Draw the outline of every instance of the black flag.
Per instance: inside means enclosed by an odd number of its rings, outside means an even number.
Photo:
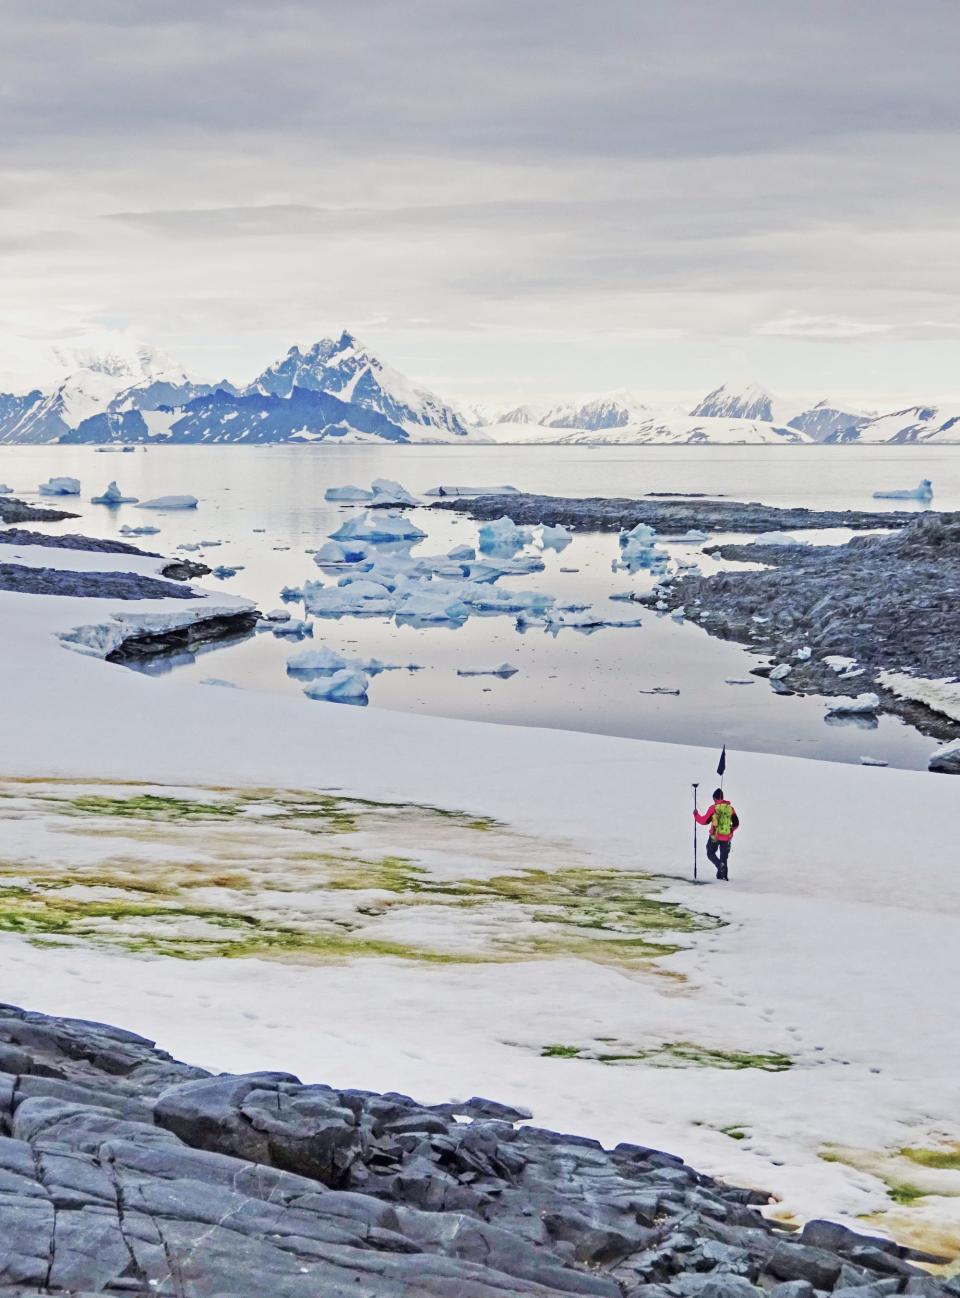
[[[721,777],[724,775],[726,767],[726,753],[725,744],[724,744],[717,767],[717,774]]]

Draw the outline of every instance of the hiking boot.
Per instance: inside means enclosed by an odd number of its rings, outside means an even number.
[[[725,881],[728,881],[728,868],[725,864],[718,868],[717,875],[718,879]]]

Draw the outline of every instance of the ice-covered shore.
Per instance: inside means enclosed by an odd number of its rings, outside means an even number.
[[[626,1140],[676,1151],[705,1171],[773,1192],[782,1215],[870,1215],[901,1238],[957,1243],[960,1231],[956,1174],[904,1162],[903,1149],[942,1149],[960,1140],[955,1107],[960,1044],[951,990],[960,983],[960,877],[947,850],[960,808],[960,782],[914,773],[731,752],[727,781],[742,820],[728,891],[690,888],[690,782],[712,779],[720,736],[704,735],[704,749],[349,708],[319,710],[305,701],[151,680],[63,650],[60,633],[109,621],[117,606],[108,600],[0,593],[0,669],[8,682],[2,767],[12,795],[0,801],[5,851],[26,878],[55,859],[75,863],[85,841],[22,814],[33,778],[272,789],[340,790],[390,805],[424,804],[497,821],[508,837],[480,833],[434,850],[429,837],[400,847],[396,810],[364,847],[385,860],[405,853],[419,869],[495,877],[510,868],[546,882],[561,863],[660,876],[665,899],[717,916],[724,925],[684,935],[677,951],[633,971],[568,953],[476,964],[455,927],[442,968],[384,953],[354,957],[348,965],[217,958],[192,961],[102,951],[81,941],[64,947],[34,946],[21,932],[0,939],[5,997],[55,1012],[122,1022],[215,1069],[293,1068],[309,1080],[410,1093],[434,1102],[479,1090],[536,1110],[539,1122],[615,1143]],[[787,1055],[789,1068],[664,1067],[662,1061],[602,1062],[603,1038]],[[426,941],[449,912],[420,905],[389,918],[392,941]],[[109,564],[155,576],[157,558],[64,552],[58,563],[93,572]],[[99,843],[136,863],[139,839],[119,822]],[[792,833],[798,806],[815,810],[816,833]],[[511,921],[514,938],[542,935],[541,920]],[[21,561],[48,565],[50,549],[23,547]],[[909,1204],[890,1196],[902,1183],[921,1191]],[[371,902],[380,907],[394,894],[374,888]],[[155,855],[164,833],[154,830],[148,850]],[[268,835],[253,853],[269,861]],[[349,1007],[332,1019],[323,1010],[331,1004]],[[142,612],[170,612],[152,600]],[[55,733],[36,722],[56,716]]]

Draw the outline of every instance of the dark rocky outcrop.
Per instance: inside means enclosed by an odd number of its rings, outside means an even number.
[[[197,599],[197,593],[186,587],[140,574],[119,572],[88,572],[46,568],[38,568],[15,564],[0,563],[0,590],[31,594],[127,600],[156,599],[162,598]]]
[[[478,1097],[462,1105],[426,1107],[402,1095],[336,1090],[275,1072],[218,1077],[180,1063],[134,1034],[89,1022],[54,1018],[0,1005],[0,1293],[172,1295],[183,1298],[269,1294],[273,1298],[556,1298],[573,1295],[619,1298],[809,1298],[819,1293],[959,1295],[960,1281],[934,1281],[915,1265],[920,1256],[886,1239],[862,1236],[833,1223],[809,1222],[800,1237],[763,1219],[756,1208],[767,1196],[725,1185],[698,1173],[671,1155],[628,1144],[608,1151],[592,1140],[514,1124],[521,1114]]]
[[[693,529],[720,532],[762,533],[768,531],[842,527],[858,530],[902,527],[917,520],[916,512],[828,511],[775,507],[759,503],[712,499],[657,499],[597,498],[576,499],[527,494],[513,494],[439,500],[430,507],[466,513],[480,521],[507,515],[520,525],[561,524],[579,531],[610,532],[646,523],[665,536],[678,535]]]
[[[208,616],[183,626],[151,633],[141,632],[129,636],[114,650],[107,655],[107,661],[124,665],[139,665],[151,660],[158,661],[185,653],[190,654],[208,644],[230,642],[246,638],[253,630],[260,617],[259,609],[240,608],[235,612]]]
[[[59,521],[78,517],[77,514],[57,509],[33,505],[11,497],[0,497],[0,523],[9,524],[17,524],[27,522],[52,521]]]
[[[695,614],[704,630],[719,637],[741,641],[792,666],[787,682],[790,690],[831,695],[853,695],[876,688],[876,674],[883,669],[946,680],[960,675],[960,514],[923,515],[901,531],[889,536],[858,537],[841,546],[721,545],[712,551],[724,559],[758,562],[768,566],[756,571],[728,571],[710,576],[681,576],[651,600]],[[950,738],[960,733],[958,724],[917,704],[887,696],[887,706],[935,737]],[[834,655],[855,658],[862,674],[840,678],[822,659]],[[797,659],[797,650],[812,649],[808,660]]]
[[[162,576],[174,581],[188,581],[208,575],[212,570],[208,565],[187,559],[175,559],[168,562],[160,569]]]
[[[0,544],[19,545],[100,553],[130,555],[153,558],[161,558],[157,553],[146,551],[129,543],[103,538],[92,538],[77,534],[64,534],[60,535],[39,533],[20,528],[12,528],[0,533]],[[177,558],[167,561],[160,571],[162,576],[174,581],[188,581],[208,575],[212,571],[208,565],[189,559]]]
[[[6,544],[92,552],[157,557],[154,553],[148,552],[128,543],[102,538],[92,538],[76,534],[51,534],[39,533],[20,528],[12,528],[0,533],[0,543]]]

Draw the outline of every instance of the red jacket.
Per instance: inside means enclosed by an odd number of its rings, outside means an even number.
[[[713,831],[712,824],[718,803],[714,803],[703,813],[694,812],[697,822],[701,825],[711,825],[711,836],[718,841],[730,841],[739,826],[738,818],[732,804],[726,799],[722,801],[730,807],[733,817],[733,825],[729,834],[718,834]]]

